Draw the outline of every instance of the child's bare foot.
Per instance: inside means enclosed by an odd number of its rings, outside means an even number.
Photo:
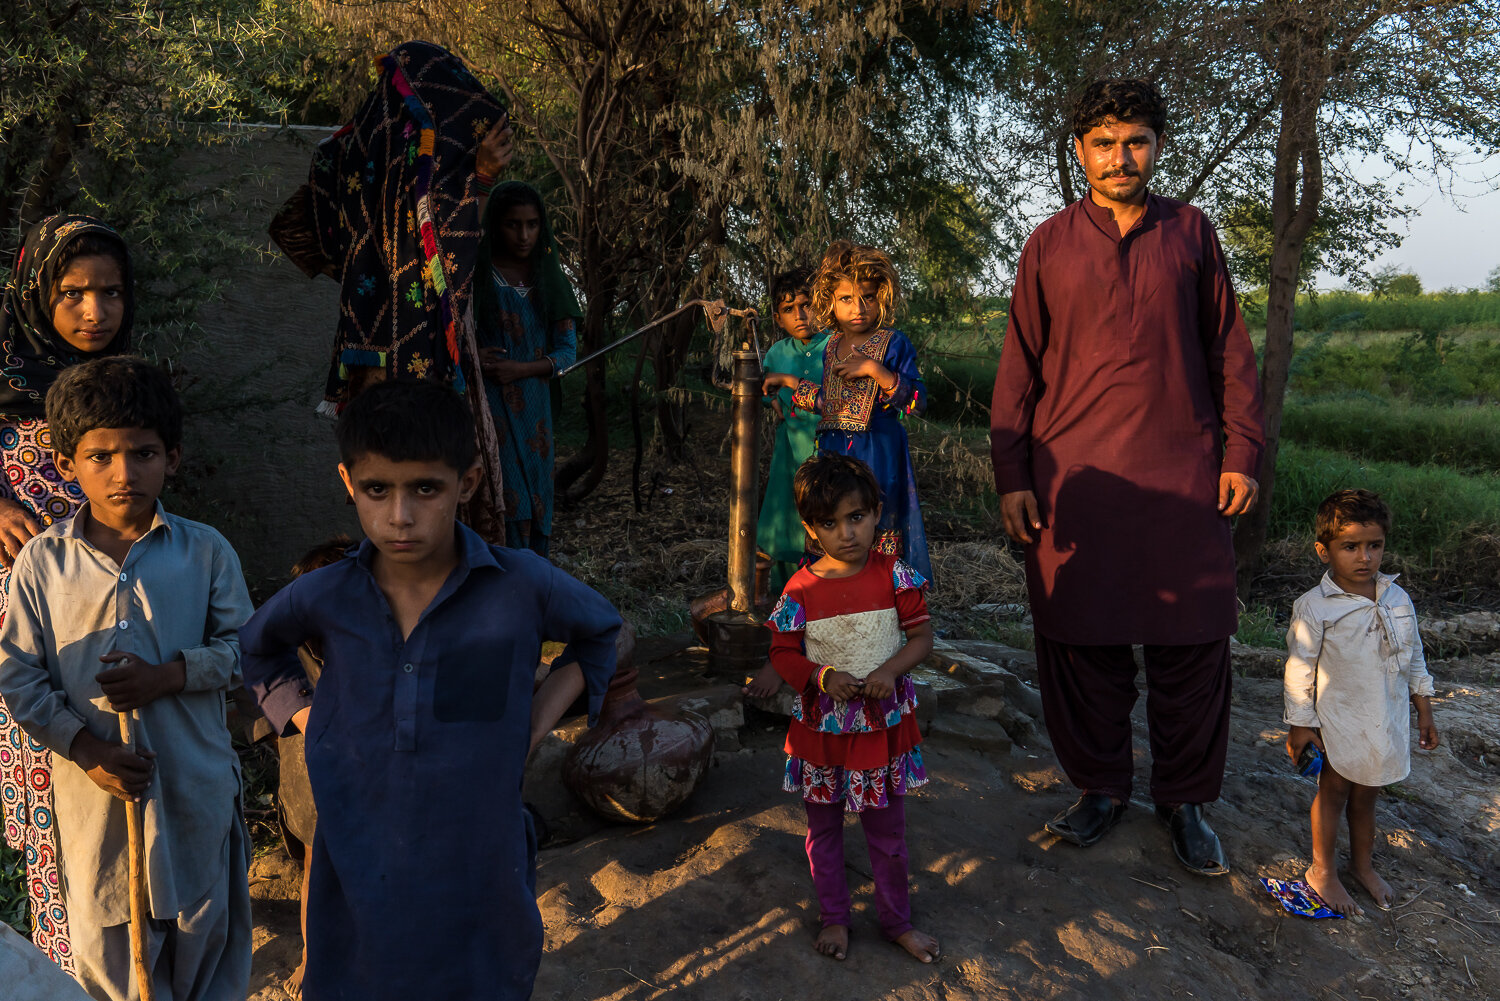
[[[1367,865],[1362,868],[1357,867],[1353,870],[1356,878],[1373,899],[1377,907],[1383,910],[1388,910],[1395,902],[1395,893],[1388,883],[1375,871],[1372,865]]]
[[[768,660],[762,667],[742,689],[744,695],[759,698],[768,698],[774,696],[782,684],[782,680]]]
[[[1337,871],[1332,869],[1326,870],[1314,866],[1307,868],[1304,878],[1328,908],[1347,917],[1364,913],[1343,886],[1338,877]]]
[[[939,944],[935,938],[920,931],[912,929],[900,936],[894,941],[922,963],[931,963],[941,957],[941,952]]]
[[[304,951],[301,963],[286,979],[282,985],[282,989],[288,996],[296,1001],[302,997],[302,983],[305,975],[306,955]]]
[[[815,948],[819,953],[841,961],[845,959],[849,940],[849,928],[842,925],[829,925],[822,928],[815,942]]]

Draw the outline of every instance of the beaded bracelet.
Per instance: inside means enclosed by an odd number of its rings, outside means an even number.
[[[825,681],[828,674],[836,669],[831,665],[826,665],[820,671],[817,678],[817,686],[820,691],[826,693]]]

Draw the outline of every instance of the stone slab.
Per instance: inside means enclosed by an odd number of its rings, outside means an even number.
[[[923,666],[930,671],[970,686],[997,684],[1002,686],[1006,700],[1018,710],[1034,718],[1040,718],[1042,711],[1040,694],[1012,668],[1034,673],[1034,654],[995,644],[983,644],[986,653],[1006,660],[1004,665],[974,652],[982,644],[965,642],[961,644],[938,640]]]
[[[929,728],[927,736],[934,741],[951,741],[976,750],[1010,753],[1013,741],[1000,724],[991,720],[960,715],[937,718]]]
[[[726,752],[738,751],[741,745],[739,733],[745,722],[744,709],[745,699],[738,684],[720,684],[654,700],[652,704],[669,710],[678,709],[695,712],[707,719],[714,732],[716,750]]]
[[[956,715],[990,720],[999,723],[1015,744],[1028,748],[1047,746],[1048,742],[1039,719],[1013,705],[1006,685],[1000,682],[991,682],[936,693],[937,712],[945,716]]]

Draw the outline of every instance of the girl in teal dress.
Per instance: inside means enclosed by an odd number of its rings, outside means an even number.
[[[582,316],[571,287],[560,266],[559,255],[540,194],[527,184],[511,181],[494,188],[486,205],[475,288],[476,325],[483,374],[500,444],[507,545],[547,556],[552,528],[554,460],[551,381],[576,358],[576,321]]]
[[[796,569],[806,549],[806,533],[796,509],[791,483],[797,468],[817,450],[818,416],[792,408],[792,389],[782,387],[767,402],[782,423],[778,426],[757,528],[757,548],[773,560],[771,587],[778,593]],[[777,276],[771,283],[772,314],[778,328],[788,335],[770,346],[762,362],[765,373],[784,373],[800,380],[821,382],[824,350],[829,332],[819,330],[811,312],[810,295],[811,268],[799,267]]]

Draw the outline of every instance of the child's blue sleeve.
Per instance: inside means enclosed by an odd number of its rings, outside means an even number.
[[[208,606],[203,645],[181,651],[185,666],[185,691],[213,691],[237,688],[241,683],[238,631],[254,611],[237,555],[227,541],[219,537],[214,548]]]
[[[560,570],[552,566],[550,589],[545,609],[544,633],[549,640],[566,642],[579,664],[584,678],[590,726],[596,721],[607,689],[616,669],[616,637],[622,625],[621,618],[611,603],[596,591]]]
[[[897,383],[889,393],[882,392],[885,402],[894,409],[906,414],[923,415],[927,408],[927,394],[917,362],[915,348],[905,336],[898,331],[893,335],[883,361],[884,366],[897,377]]]
[[[564,317],[556,322],[553,328],[552,349],[547,356],[554,366],[554,374],[574,364],[577,355],[576,344],[576,325],[573,317]]]
[[[297,712],[312,704],[312,687],[296,652],[312,632],[298,609],[298,580],[286,586],[251,616],[239,632],[245,684],[255,697],[278,736],[285,736],[292,732],[290,721]]]
[[[48,665],[48,654],[39,583],[33,573],[29,546],[16,558],[9,581],[9,607],[0,626],[0,693],[12,718],[27,734],[63,758],[70,758],[69,750],[79,731],[86,728],[85,718],[69,705],[66,693],[53,682]]]

